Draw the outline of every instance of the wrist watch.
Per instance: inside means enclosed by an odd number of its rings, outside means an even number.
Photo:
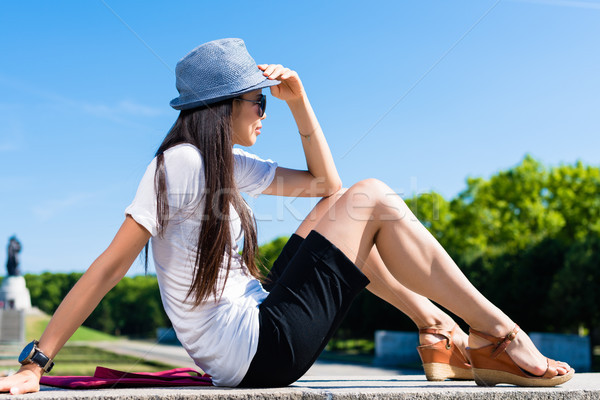
[[[45,372],[50,372],[54,365],[54,361],[44,354],[37,346],[40,343],[36,340],[34,340],[26,345],[19,356],[18,361],[23,365],[31,363],[35,363],[41,367]]]

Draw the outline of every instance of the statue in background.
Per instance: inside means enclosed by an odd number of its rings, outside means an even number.
[[[8,255],[7,266],[8,276],[20,276],[19,265],[19,254],[21,250],[21,245],[16,236],[12,236],[9,240],[8,246],[7,251],[8,249]]]

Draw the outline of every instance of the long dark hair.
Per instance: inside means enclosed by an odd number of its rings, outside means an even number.
[[[262,275],[254,259],[258,251],[255,219],[251,214],[247,205],[236,186],[234,178],[234,166],[232,120],[233,99],[229,99],[205,107],[182,111],[156,152],[155,186],[157,202],[158,235],[162,237],[168,223],[169,210],[164,159],[164,152],[173,146],[184,143],[192,144],[200,150],[206,184],[203,193],[205,204],[202,217],[202,224],[197,241],[194,275],[186,299],[192,295],[194,306],[198,305],[212,295],[218,297],[217,279],[225,257],[227,258],[226,282],[231,264],[231,251],[230,206],[231,204],[239,215],[244,237],[242,259],[254,277],[261,279]],[[147,269],[148,243],[145,249]]]

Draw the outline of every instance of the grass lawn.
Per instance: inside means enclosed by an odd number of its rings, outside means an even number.
[[[50,316],[44,315],[26,315],[26,326],[25,330],[26,334],[26,341],[29,342],[32,340],[40,338],[45,328],[50,320]],[[117,340],[118,338],[114,336],[89,328],[82,326],[73,334],[70,340],[77,341],[102,341]]]
[[[358,363],[370,364],[373,360],[374,354],[374,341],[367,339],[338,339],[334,338],[329,341],[324,352],[319,357],[320,359],[325,360],[341,362]]]
[[[104,350],[82,346],[70,346],[66,345],[59,353],[55,359],[55,368],[47,375],[54,376],[77,375],[93,375],[97,365],[128,372],[152,372],[175,368],[175,366],[149,361],[140,360],[140,358],[112,353]]]
[[[326,350],[334,352],[342,352],[350,354],[373,355],[375,345],[373,340],[367,339],[340,339],[332,338],[327,345]]]
[[[47,375],[56,376],[79,375],[93,375],[97,366],[132,372],[151,372],[175,368],[175,366],[149,361],[141,360],[137,357],[117,354],[104,350],[91,347],[70,345],[67,343],[55,358],[55,368]],[[26,315],[26,342],[40,338],[50,319],[49,315]],[[86,327],[80,327],[71,338],[70,341],[106,341],[116,340],[120,338]]]

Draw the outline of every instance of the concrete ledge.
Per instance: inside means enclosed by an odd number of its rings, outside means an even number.
[[[353,377],[306,376],[290,387],[271,389],[234,389],[207,387],[189,388],[150,388],[128,389],[68,390],[45,387],[38,393],[16,396],[0,395],[1,398],[19,399],[159,399],[239,399],[251,400],[256,399],[283,399],[287,400],[298,399],[397,399],[491,399],[496,400],[547,399],[588,400],[600,398],[600,374],[596,373],[578,374],[570,381],[560,387],[550,388],[521,388],[507,385],[490,388],[479,387],[473,382],[448,381],[442,382],[428,382],[423,375],[412,375]]]

